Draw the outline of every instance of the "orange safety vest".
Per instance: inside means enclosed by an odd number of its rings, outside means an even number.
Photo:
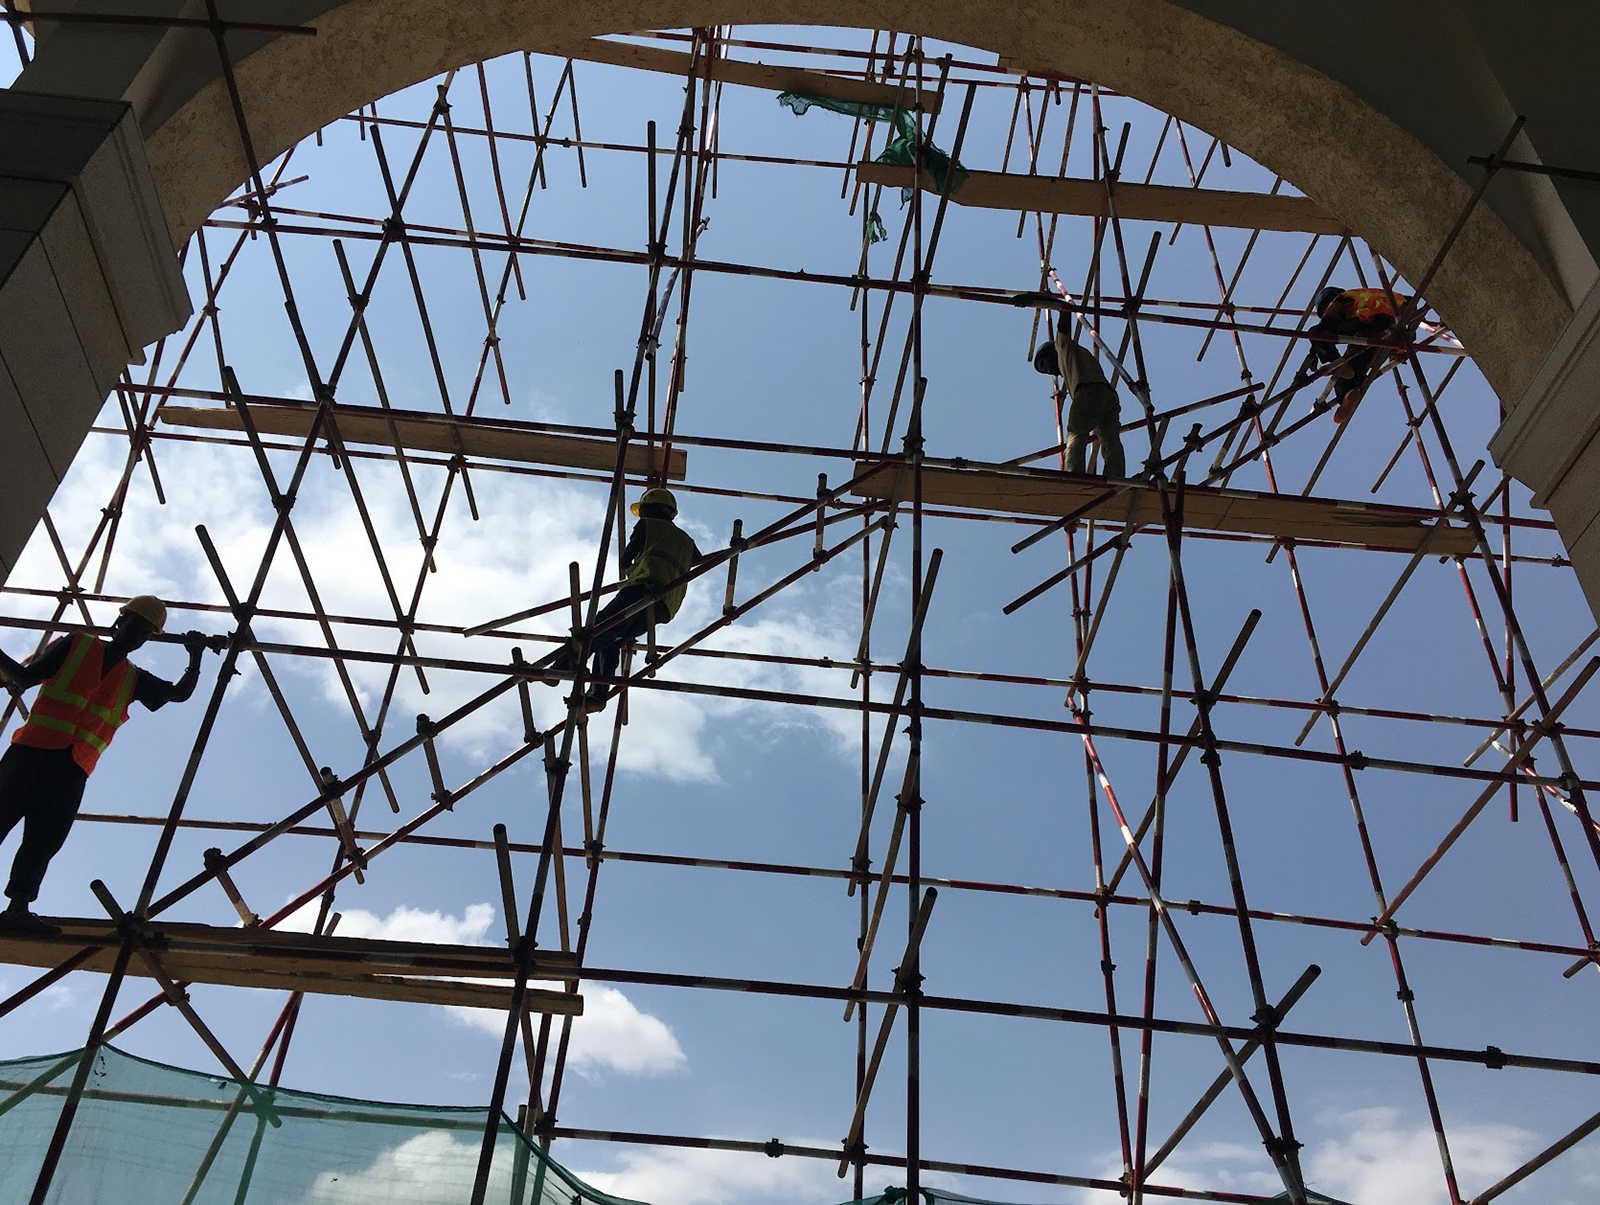
[[[74,761],[88,776],[120,727],[127,719],[139,672],[126,658],[107,675],[103,669],[104,645],[99,639],[80,632],[73,635],[68,655],[60,670],[42,684],[25,724],[13,735],[13,743],[43,749],[70,749]]]
[[[1388,292],[1382,289],[1363,288],[1346,290],[1341,297],[1342,306],[1354,320],[1363,324],[1380,317],[1394,317],[1396,312]],[[1394,293],[1394,302],[1402,307],[1410,300],[1406,295]]]

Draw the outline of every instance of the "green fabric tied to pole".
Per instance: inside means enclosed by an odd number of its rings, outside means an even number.
[[[844,115],[893,125],[897,133],[874,162],[915,168],[918,154],[918,131],[914,116],[902,109],[789,92],[779,94],[778,102],[798,115],[803,115],[814,106]],[[940,194],[957,192],[968,176],[967,170],[927,139],[921,141],[922,166]],[[885,240],[887,236],[882,220],[874,209],[865,219],[865,237],[868,245]],[[909,203],[912,193],[911,186],[901,190],[902,205]]]
[[[952,195],[958,191],[968,176],[967,170],[925,138],[921,145],[922,168],[932,180],[936,190],[942,195],[947,192]],[[917,130],[914,118],[904,111],[897,111],[893,114],[897,135],[874,162],[898,165],[915,168],[917,156]],[[910,202],[912,187],[904,187],[902,191],[902,205]]]

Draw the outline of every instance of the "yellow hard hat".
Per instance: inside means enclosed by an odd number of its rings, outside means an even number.
[[[164,628],[166,620],[166,605],[159,599],[150,595],[140,595],[130,598],[120,609],[119,614],[132,614],[144,619],[151,624],[155,632],[161,632]]]
[[[668,489],[656,487],[647,490],[630,508],[631,512],[635,517],[639,517],[642,506],[651,505],[659,505],[670,509],[675,518],[678,508],[675,497]]]

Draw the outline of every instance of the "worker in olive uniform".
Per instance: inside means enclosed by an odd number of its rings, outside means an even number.
[[[1344,289],[1329,285],[1318,292],[1312,307],[1318,321],[1307,330],[1307,335],[1376,338],[1386,335],[1394,329],[1397,307],[1404,307],[1410,298],[1384,289]],[[1333,338],[1312,338],[1306,368],[1313,369],[1319,364],[1332,364],[1348,353],[1349,359],[1334,370],[1335,422],[1341,424],[1347,420],[1360,400],[1382,348],[1376,346],[1346,347],[1342,354]]]
[[[0,842],[21,822],[24,831],[5,892],[10,902],[0,915],[0,928],[16,932],[53,933],[59,928],[30,911],[52,857],[60,850],[75,819],[89,776],[136,701],[151,711],[189,699],[197,683],[201,657],[209,639],[200,632],[188,632],[183,639],[190,665],[175,685],[131,665],[127,656],[165,626],[166,608],[161,601],[149,595],[132,597],[121,609],[108,642],[79,631],[57,638],[39,656],[20,663],[0,651],[0,678],[14,691],[41,686],[27,718],[0,759]]]
[[[1049,293],[1014,294],[1012,304],[1053,308],[1060,311],[1053,340],[1040,345],[1032,360],[1039,373],[1062,378],[1064,395],[1071,399],[1065,424],[1066,436],[1063,450],[1067,472],[1085,473],[1090,434],[1100,441],[1103,475],[1113,478],[1126,477],[1125,457],[1120,434],[1120,401],[1095,356],[1071,338],[1071,316],[1066,301]]]
[[[624,648],[645,633],[652,624],[668,624],[681,608],[687,588],[681,580],[701,554],[693,539],[676,524],[677,504],[674,495],[664,488],[650,488],[630,509],[638,520],[622,553],[623,585],[596,616],[596,633],[592,645],[594,675],[599,678],[614,677]],[[609,687],[601,682],[591,683],[584,702],[587,710],[594,711],[604,708]],[[553,668],[570,671],[574,668],[570,651],[555,660]],[[604,627],[611,619],[633,609],[633,613],[609,627]],[[654,597],[653,604],[640,606]]]

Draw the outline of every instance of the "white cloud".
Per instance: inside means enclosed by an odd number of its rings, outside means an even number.
[[[418,613],[422,621],[464,626],[568,595],[568,563],[577,560],[587,581],[604,510],[599,491],[479,471],[471,479],[482,520],[472,521],[458,482]],[[271,529],[265,490],[247,451],[159,443],[155,451],[170,505],[158,506],[143,467],[135,472],[106,589],[221,602],[221,593],[192,528],[204,522],[239,593],[248,589]],[[694,782],[718,781],[715,748],[738,746],[722,739],[737,725],[737,740],[772,739],[797,725],[821,734],[840,752],[853,753],[860,736],[858,717],[847,712],[796,710],[742,700],[638,690],[617,761],[621,772]],[[331,613],[383,618],[393,616],[392,604],[347,486],[320,456],[308,472],[294,513],[295,527],[323,603]],[[852,654],[856,626],[827,592],[803,581],[714,638],[715,648],[843,659]],[[422,552],[412,512],[395,467],[358,460],[355,468],[398,597],[408,604],[421,569]],[[105,483],[121,472],[125,450],[114,438],[96,436],[85,444],[51,510],[70,555],[76,556],[99,519]],[[520,744],[523,718],[513,694],[465,719],[442,736],[447,781],[460,782]],[[840,671],[681,657],[661,676],[756,689],[844,695],[847,679]],[[409,669],[399,676],[390,739],[409,734],[409,717],[422,711],[438,719],[490,684],[484,675],[429,671],[429,694]],[[418,634],[422,654],[506,664],[511,649],[503,638]],[[274,662],[287,687],[298,677],[340,712],[349,705],[332,661],[284,657]],[[262,599],[266,607],[304,609],[308,598],[287,547],[281,547]],[[691,590],[683,613],[661,636],[669,644],[693,633],[721,613],[718,581]],[[32,540],[12,581],[54,588],[61,568],[41,532]],[[370,717],[388,681],[387,667],[351,662],[347,670]],[[308,622],[262,619],[254,626],[262,639],[322,645],[320,630]],[[392,654],[394,638],[380,628],[338,628],[342,648]],[[545,730],[565,717],[565,688],[533,687],[535,722]],[[431,520],[444,479],[440,469],[413,468],[423,514]],[[329,745],[354,727],[309,728],[318,762],[337,765],[340,754]],[[610,714],[590,721],[591,757],[608,756]],[[565,636],[568,619],[564,610],[518,626]],[[178,622],[222,630],[228,620],[183,617]],[[740,578],[750,590],[766,583],[753,565]],[[281,486],[288,477],[290,457],[274,455]],[[536,659],[553,646],[530,642],[523,652]],[[713,549],[721,538],[698,528],[701,546]]]
[[[1445,1205],[1448,1199],[1434,1134],[1431,1126],[1401,1124],[1401,1111],[1390,1106],[1320,1113],[1311,1134],[1302,1131],[1302,1166],[1309,1189],[1354,1205]],[[1259,1145],[1215,1142],[1184,1144],[1151,1178],[1162,1185],[1185,1188],[1248,1192],[1271,1196],[1282,1192],[1282,1184]],[[1536,1136],[1521,1128],[1503,1124],[1463,1123],[1447,1127],[1452,1159],[1464,1194],[1488,1188],[1542,1146]],[[1568,1163],[1560,1173],[1552,1169],[1554,1180],[1582,1184],[1591,1168]],[[1088,1191],[1080,1198],[1085,1205],[1106,1205],[1122,1199],[1114,1192]],[[1122,1167],[1108,1163],[1100,1175],[1108,1179],[1119,1178]],[[1565,1205],[1565,1198],[1537,1194],[1527,1199]],[[1548,1182],[1541,1187],[1547,1194],[1561,1189]]]
[[[845,1194],[831,1164],[819,1160],[799,1158],[770,1158],[764,1155],[689,1148],[644,1148],[622,1152],[622,1170],[607,1172],[574,1170],[574,1175],[598,1189],[616,1196],[641,1199],[653,1205],[744,1205],[751,1201],[779,1201],[789,1205],[835,1205]],[[804,1141],[803,1145],[827,1146],[831,1143]]]
[[[671,1029],[657,1017],[639,1010],[623,993],[615,989],[591,984],[583,986],[584,1014],[573,1021],[567,1061],[571,1070],[590,1078],[608,1070],[627,1075],[654,1075],[672,1072],[686,1066],[687,1060]],[[504,1034],[504,1012],[488,1009],[450,1007],[450,1013],[461,1022],[499,1038]]]
[[[609,1071],[625,1075],[654,1075],[672,1072],[686,1066],[686,1057],[669,1026],[658,1018],[637,1008],[621,991],[600,985],[587,985],[582,989],[585,1013],[574,1020],[568,1054],[568,1065],[577,1073],[591,1077]],[[358,908],[343,911],[337,932],[339,936],[456,944],[495,944],[487,937],[498,916],[495,909],[487,902],[468,905],[460,916],[401,905],[384,917]],[[455,1021],[498,1038],[504,1034],[504,1012],[500,1010],[447,1005],[446,1012]],[[314,900],[287,917],[280,928],[309,932],[317,912]]]
[[[392,1205],[395,1201],[413,1205],[457,1205],[469,1195],[479,1156],[479,1142],[472,1138],[458,1138],[444,1131],[423,1132],[378,1155],[367,1167],[359,1170],[331,1169],[320,1173],[303,1199],[303,1205]],[[489,1199],[508,1199],[510,1192],[509,1144],[490,1172]]]
[[[1282,1183],[1261,1147],[1247,1147],[1233,1142],[1187,1143],[1170,1159],[1162,1164],[1149,1178],[1151,1184],[1165,1187],[1238,1192],[1269,1196],[1282,1190]],[[1126,1200],[1117,1192],[1085,1189],[1080,1198],[1083,1205],[1110,1205]],[[1097,1173],[1097,1178],[1116,1181],[1122,1176],[1122,1163],[1108,1160]]]
[[[1432,1205],[1448,1201],[1436,1141],[1431,1126],[1402,1126],[1398,1109],[1376,1106],[1340,1114],[1333,1120],[1346,1133],[1317,1145],[1304,1167],[1320,1191],[1363,1205]],[[1518,1127],[1499,1124],[1465,1124],[1447,1127],[1450,1149],[1459,1182],[1467,1192],[1473,1184],[1485,1188],[1519,1165],[1539,1148],[1534,1135]]]

